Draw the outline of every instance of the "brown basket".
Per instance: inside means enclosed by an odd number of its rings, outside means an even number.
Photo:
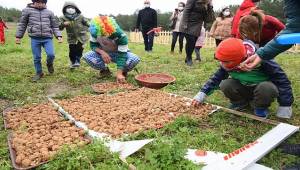
[[[176,80],[177,79],[173,76],[163,73],[147,73],[145,74],[140,74],[136,76],[135,75],[135,80],[137,81],[139,85],[146,87],[155,89],[159,89],[164,87],[171,83],[175,82]]]

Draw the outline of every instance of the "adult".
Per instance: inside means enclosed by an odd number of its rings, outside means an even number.
[[[229,7],[226,7],[222,9],[219,15],[214,22],[211,28],[210,32],[210,36],[214,38],[215,38],[216,44],[218,47],[219,43],[228,38],[231,37],[231,33],[232,23],[233,18],[230,11]]]
[[[5,23],[2,19],[2,17],[0,17],[0,44],[3,44],[1,45],[5,44],[5,35],[4,31],[5,27],[7,30],[8,28]]]
[[[287,50],[293,46],[293,44],[287,45],[280,44],[276,39],[281,35],[296,33],[300,33],[300,1],[298,0],[284,0],[284,8],[283,6],[285,17],[286,15],[287,21],[285,27],[285,29],[280,32],[274,39],[269,42],[263,47],[259,48],[255,55],[254,55],[249,58],[241,65],[242,69],[246,70],[250,70],[256,67],[263,60],[270,60],[274,58],[281,53]]]
[[[256,8],[256,3],[260,1],[261,0],[244,0],[243,2],[236,12],[236,13],[233,19],[232,28],[232,33],[231,33],[233,37],[239,38],[238,29],[240,18],[246,14],[244,13],[249,13],[252,9],[256,9],[257,7]]]
[[[277,34],[285,28],[284,24],[276,18],[272,16],[263,14],[263,11],[257,10],[255,10],[250,12],[250,14],[245,16],[241,18],[239,25],[239,37],[241,37],[241,39],[249,39],[257,44],[261,47],[265,46],[268,42],[274,38]]]
[[[201,30],[203,23],[210,22],[214,19],[214,13],[212,4],[211,0],[187,0],[186,6],[183,15],[179,31],[185,33],[186,43],[186,48],[185,46],[186,53],[186,57],[185,62],[188,66],[192,66],[193,62],[192,60],[192,56],[195,46],[197,38],[200,36]]]
[[[83,59],[93,68],[100,71],[100,76],[102,77],[112,75],[106,64],[112,63],[116,63],[117,68],[116,77],[116,81],[119,83],[125,83],[128,72],[132,70],[140,61],[139,57],[134,54],[129,52],[128,45],[128,40],[127,36],[117,23],[114,18],[107,16],[98,16],[91,20],[90,25],[90,36],[91,34],[90,42],[90,46],[92,50],[84,55]]]
[[[141,25],[141,29],[144,41],[145,49],[145,51],[150,52],[152,52],[153,47],[153,43],[155,34],[155,32],[153,31],[149,33],[148,32],[157,27],[157,13],[154,9],[150,8],[150,2],[149,0],[145,0],[144,3],[144,9],[143,9],[139,11],[137,20],[136,25],[136,31],[138,31]]]
[[[173,29],[172,34],[172,40],[171,49],[171,53],[174,53],[174,49],[178,38],[179,36],[179,51],[180,55],[182,53],[183,45],[184,34],[180,32],[179,31],[180,24],[182,19],[183,12],[185,5],[185,3],[183,2],[179,2],[178,5],[178,9],[177,7],[170,18],[171,22],[171,28]]]

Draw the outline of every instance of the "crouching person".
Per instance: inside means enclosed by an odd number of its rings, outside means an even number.
[[[100,77],[112,75],[107,65],[112,62],[117,64],[117,71],[116,76],[117,82],[121,83],[125,83],[127,74],[130,71],[139,63],[140,59],[138,56],[130,52],[128,48],[128,40],[126,35],[113,18],[106,16],[98,16],[92,20],[90,24],[90,33],[91,35],[90,44],[92,51],[86,53],[83,58],[87,63],[89,65],[93,68],[100,71]]]
[[[272,60],[268,61],[264,61],[261,65],[249,72],[245,72],[239,69],[239,64],[255,53],[256,47],[254,43],[250,41],[244,41],[234,38],[230,38],[220,43],[215,53],[215,57],[220,63],[220,67],[218,70],[202,88],[198,94],[194,98],[192,104],[196,106],[203,102],[208,95],[212,93],[215,88],[220,88],[226,97],[230,99],[231,104],[230,108],[236,110],[242,110],[246,108],[250,102],[254,104],[254,113],[258,116],[266,118],[268,114],[268,108],[276,97],[279,104],[277,112],[277,116],[281,118],[291,118],[292,112],[293,95],[290,81],[288,79],[285,73],[276,62]]]

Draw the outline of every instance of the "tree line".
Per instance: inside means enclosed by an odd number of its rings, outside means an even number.
[[[276,17],[283,22],[285,22],[285,18],[283,12],[283,0],[272,0],[268,1],[261,1],[259,5],[259,8],[263,10],[267,14]],[[136,10],[133,14],[129,15],[122,15],[120,14],[115,16],[111,15],[112,16],[116,19],[122,29],[126,31],[132,31],[135,29],[138,12],[138,10]],[[0,16],[7,22],[17,22],[19,18],[21,15],[21,11],[17,9],[11,8],[10,9],[6,8],[0,6]],[[169,25],[170,21],[169,19],[172,14],[172,12],[165,12],[163,13],[159,10],[157,10],[158,16],[158,25],[162,27],[163,27],[164,30],[170,30]],[[235,13],[235,12],[239,6],[237,5],[231,5],[229,6],[232,12]],[[207,25],[207,29],[209,29],[212,23],[208,23]],[[220,11],[215,11],[217,17]]]

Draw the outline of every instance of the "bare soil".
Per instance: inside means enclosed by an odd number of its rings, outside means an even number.
[[[118,90],[133,90],[138,88],[133,85],[128,83],[124,84],[113,82],[109,82],[107,83],[103,83],[93,84],[92,87],[93,91],[97,93],[105,93]]]

